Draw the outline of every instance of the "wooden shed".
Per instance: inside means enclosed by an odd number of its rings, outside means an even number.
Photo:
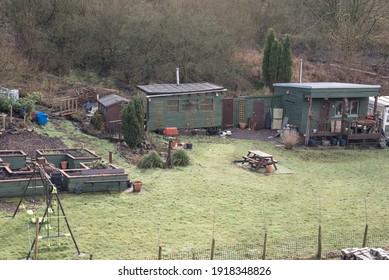
[[[145,102],[146,118],[146,130],[153,131],[169,127],[176,127],[180,129],[208,128],[213,127],[221,127],[222,123],[222,96],[226,89],[221,86],[210,83],[179,83],[175,84],[166,84],[138,85],[137,88],[143,94]]]
[[[123,97],[115,94],[112,94],[105,96],[97,100],[98,105],[98,109],[101,111],[105,118],[106,126],[107,130],[111,133],[119,132],[120,130],[120,124],[121,120],[120,115],[121,108],[123,104],[127,104],[129,101],[129,99]]]
[[[284,117],[288,117],[288,123],[297,127],[301,133],[305,135],[305,142],[307,145],[309,138],[344,137],[348,143],[355,140],[364,142],[370,140],[378,141],[380,137],[376,120],[361,122],[367,118],[368,113],[369,97],[379,97],[380,85],[320,82],[318,83],[279,83],[273,84],[274,90],[274,95],[282,97],[282,106],[284,110]],[[371,129],[358,129],[367,126]]]

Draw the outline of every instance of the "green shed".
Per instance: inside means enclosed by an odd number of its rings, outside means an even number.
[[[348,141],[357,136],[349,136],[356,133],[357,120],[366,119],[368,113],[369,97],[378,97],[380,92],[381,85],[354,84],[350,83],[322,82],[316,83],[279,83],[273,84],[274,90],[274,96],[282,96],[282,106],[284,110],[284,117],[288,117],[288,123],[297,127],[301,133],[305,134],[306,145],[310,137],[346,137]],[[377,135],[369,135],[369,137],[377,137]],[[374,134],[371,130],[368,134]],[[355,127],[355,131],[350,129]]]
[[[146,115],[146,130],[150,131],[154,131],[168,127],[176,127],[180,129],[207,128],[212,127],[222,127],[222,96],[226,89],[221,86],[210,83],[186,83],[180,84],[179,82],[176,84],[166,84],[138,85],[137,87],[144,96]]]
[[[227,98],[223,99],[223,128],[234,127],[241,127],[243,126],[251,128],[253,130],[258,130],[266,128],[271,128],[271,120],[267,120],[270,118],[272,108],[280,108],[281,104],[281,96],[259,95],[254,95],[252,96],[241,96],[234,98]]]

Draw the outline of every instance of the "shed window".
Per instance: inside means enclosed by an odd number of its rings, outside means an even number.
[[[355,100],[353,101],[351,101],[350,104],[350,114],[353,115],[358,115],[359,109],[359,101]]]
[[[212,111],[213,109],[213,99],[203,99],[202,101],[201,99],[200,106],[200,110],[203,111]]]
[[[335,105],[335,116],[342,116],[343,112],[343,101],[337,101]]]
[[[196,100],[188,100],[185,102],[183,102],[182,107],[181,106],[182,110],[183,111],[197,111],[197,104]]]
[[[179,101],[177,100],[169,100],[167,101],[168,111],[171,112],[178,112],[179,110]]]

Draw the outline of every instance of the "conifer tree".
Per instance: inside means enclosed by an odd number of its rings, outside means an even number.
[[[275,35],[274,29],[269,29],[265,44],[263,60],[262,67],[262,76],[265,86],[272,88],[273,83],[282,82],[290,82],[292,74],[292,62],[291,47],[290,36],[286,35],[282,41],[283,42],[279,42]]]
[[[121,112],[121,116],[123,132],[124,139],[130,148],[134,148],[141,143],[143,135],[143,127],[144,123],[143,110],[144,112],[142,99],[139,97],[134,97],[132,101],[128,102],[128,104],[122,107]]]
[[[270,28],[267,35],[265,44],[263,60],[262,67],[262,75],[265,86],[270,86],[271,84],[269,71],[270,63],[271,51],[273,43],[275,39],[275,34],[274,29]]]
[[[280,42],[276,39],[275,39],[272,44],[271,49],[269,61],[269,85],[271,88],[274,82],[275,84],[278,80],[279,75],[280,55],[281,51]]]
[[[291,46],[291,42],[290,37],[288,34],[283,38],[282,42],[281,57],[280,62],[279,77],[278,81],[287,83],[291,81],[292,73],[292,67],[293,61],[292,63]]]

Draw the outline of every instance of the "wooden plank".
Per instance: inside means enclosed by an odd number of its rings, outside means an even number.
[[[351,140],[360,139],[371,139],[376,140],[380,139],[380,133],[366,134],[360,133],[362,134],[350,134],[346,136],[347,138]]]
[[[115,183],[113,182],[119,183],[123,182],[127,182],[130,180],[119,179],[117,180],[103,180],[89,181],[85,181],[84,184],[91,184],[106,183]]]
[[[82,170],[81,173],[83,175],[95,175],[112,174],[121,174],[126,173],[123,171],[125,170],[120,168],[118,169],[90,169]]]
[[[272,155],[266,153],[259,150],[250,150],[249,152],[260,157],[272,157]]]

